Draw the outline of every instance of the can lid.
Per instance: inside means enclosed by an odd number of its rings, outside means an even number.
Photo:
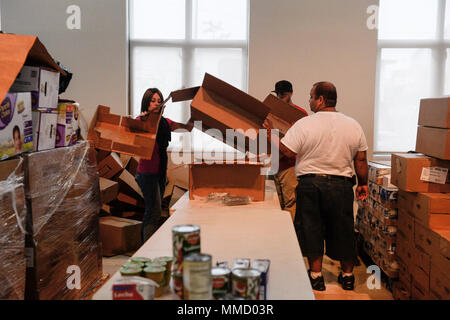
[[[200,226],[196,225],[177,225],[172,228],[173,232],[184,233],[188,233],[198,231],[200,231]]]
[[[120,272],[122,275],[133,274],[138,274],[142,272],[142,269],[140,268],[122,268],[121,267]]]
[[[142,257],[132,257],[131,260],[133,262],[138,262],[143,263],[150,262],[151,260],[150,258]]]
[[[250,268],[236,268],[232,270],[232,274],[239,277],[259,277],[261,276],[261,272],[258,270]]]
[[[145,265],[145,267],[166,267],[166,265],[167,263],[163,261],[158,261],[152,260],[151,262],[147,262]]]
[[[123,268],[140,268],[144,267],[144,264],[139,262],[127,262],[122,265]]]
[[[212,276],[216,276],[229,275],[231,273],[230,269],[223,267],[213,267],[211,271]]]
[[[145,273],[158,273],[165,272],[166,268],[161,266],[148,266],[150,267],[146,267],[144,270]]]
[[[164,256],[162,257],[158,257],[151,260],[154,261],[158,261],[171,262],[173,261],[173,257],[171,256]]]
[[[190,253],[183,258],[183,261],[192,262],[205,262],[210,261],[212,260],[212,256],[208,254],[194,253]]]

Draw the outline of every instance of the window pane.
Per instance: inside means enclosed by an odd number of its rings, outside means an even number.
[[[446,4],[445,19],[445,28],[444,32],[445,36],[445,39],[450,39],[450,0],[446,0]]]
[[[380,0],[379,17],[379,39],[437,39],[437,20],[438,0]]]
[[[225,49],[221,48],[213,49],[209,48],[205,49],[195,49],[193,56],[193,70],[192,85],[195,86],[201,85],[205,72],[209,73],[230,84],[242,90],[247,90],[243,86],[243,82],[244,62],[242,49],[227,48]]]
[[[181,88],[182,66],[182,50],[179,48],[159,48],[135,47],[132,53],[132,73],[133,97],[132,104],[133,115],[137,116],[140,112],[142,96],[148,88],[156,87],[160,89],[165,99],[169,95],[171,91]],[[168,103],[164,115],[175,121],[181,121],[182,116],[181,111],[181,104],[174,104]]]
[[[431,91],[431,80],[432,53],[431,49],[383,49],[381,53],[380,85],[378,95],[378,107],[376,111],[376,128],[375,151],[404,151],[415,150],[415,146],[417,130],[418,115],[420,103],[420,99],[430,97]]]
[[[243,40],[247,39],[247,0],[193,0],[193,24],[192,29],[193,35],[193,39],[234,40]]]
[[[444,94],[446,95],[450,95],[450,49],[447,49],[446,69],[445,72],[445,83]]]
[[[131,20],[130,29],[130,37],[133,39],[185,39],[185,0],[132,0],[130,3]]]

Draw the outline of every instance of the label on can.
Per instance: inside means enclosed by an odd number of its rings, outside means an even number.
[[[173,254],[174,258],[173,265],[173,271],[177,271],[181,272],[183,269],[183,257],[191,253],[200,253],[200,227],[196,225],[180,225],[173,227],[172,231],[173,241]]]
[[[212,293],[215,298],[217,298],[230,292],[231,287],[230,282],[231,284],[230,274],[231,276],[231,272],[228,268],[218,267],[214,267],[216,268],[212,268],[211,272],[212,280]]]
[[[155,284],[150,281],[144,281],[146,280],[139,277],[127,277],[126,279],[124,278],[118,280],[113,284],[112,291],[112,296],[113,300],[153,300],[155,291]]]
[[[173,289],[176,294],[182,299],[184,298],[183,291],[183,274],[180,272],[175,272],[172,274],[173,284]]]
[[[259,294],[261,275],[261,271],[254,269],[245,269],[237,268],[232,270],[232,295],[243,297],[249,300],[259,300]]]
[[[185,256],[183,264],[183,277],[184,299],[191,300],[208,300],[212,299],[211,264],[212,266],[211,256],[205,254],[193,253]]]

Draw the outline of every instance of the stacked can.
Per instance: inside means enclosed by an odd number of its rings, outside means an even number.
[[[193,253],[200,253],[200,227],[197,225],[179,225],[173,227],[172,231],[173,241],[173,262],[172,266],[173,286],[175,293],[183,299],[183,260],[186,255]]]
[[[183,266],[183,297],[187,300],[212,300],[212,287],[211,278],[212,260],[211,255],[196,253],[192,253],[184,257]]]
[[[211,269],[212,283],[212,292],[214,299],[220,299],[230,293],[231,289],[231,276],[230,278],[231,273],[230,269],[226,267],[216,267]]]
[[[259,300],[259,294],[261,278],[261,273],[259,270],[248,268],[237,268],[232,270],[232,294],[235,296],[242,297],[248,300]]]

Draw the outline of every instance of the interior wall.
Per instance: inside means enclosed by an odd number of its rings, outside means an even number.
[[[89,122],[99,104],[111,107],[111,112],[123,115],[128,114],[128,74],[128,53],[126,16],[127,12],[126,1],[122,0],[11,0],[1,0],[1,19],[3,32],[28,35],[37,35],[54,59],[59,61],[73,73],[73,78],[66,92],[60,97],[78,101],[84,115]],[[79,6],[79,16],[73,9],[72,5]]]
[[[313,83],[324,80],[331,81],[336,85],[338,94],[338,110],[355,119],[360,123],[365,133],[369,147],[369,158],[373,149],[374,111],[377,44],[377,30],[369,30],[366,23],[370,16],[367,12],[367,8],[372,5],[378,5],[378,0],[304,0],[300,1],[284,0],[251,0],[250,9],[249,78],[249,94],[263,100],[273,88],[276,81],[286,79],[293,83],[294,91],[293,102],[303,107],[310,113],[309,94]]]

